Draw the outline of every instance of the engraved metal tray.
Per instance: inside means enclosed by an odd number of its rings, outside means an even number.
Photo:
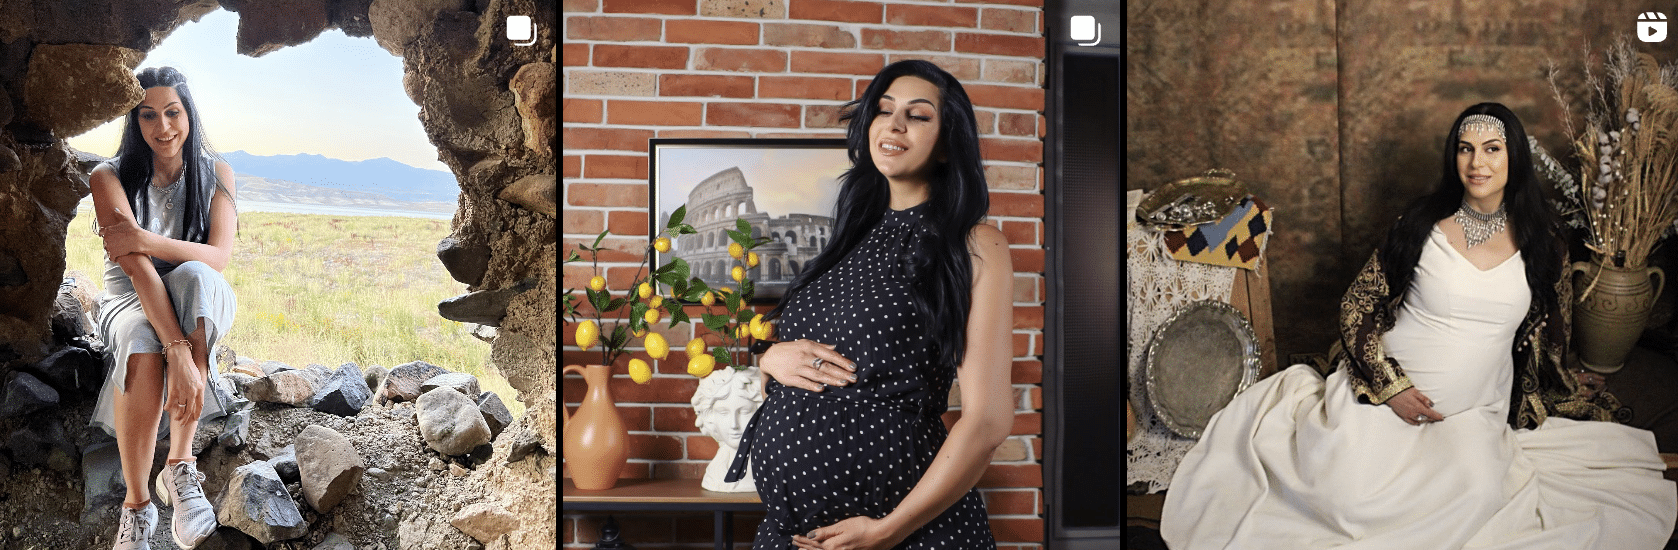
[[[1197,225],[1217,221],[1230,213],[1248,193],[1246,186],[1235,179],[1234,172],[1214,168],[1203,175],[1178,180],[1165,184],[1148,195],[1136,208],[1136,216],[1141,221],[1160,225],[1181,226]]]
[[[1209,300],[1190,303],[1163,323],[1150,340],[1144,360],[1145,384],[1153,411],[1170,430],[1183,437],[1198,438],[1212,416],[1230,402],[1233,397],[1256,381],[1260,370],[1259,351],[1254,330],[1242,313],[1227,303]]]

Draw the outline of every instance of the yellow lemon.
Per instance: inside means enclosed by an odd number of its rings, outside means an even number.
[[[652,296],[653,292],[652,286],[648,283],[642,282],[637,289],[637,293],[640,298],[644,300]]]
[[[714,293],[707,291],[701,298],[701,304],[705,306],[712,306],[715,304],[716,298]]]
[[[643,328],[633,329],[631,333],[632,336],[638,338],[646,336],[648,333],[648,329],[644,327]]]
[[[648,302],[650,307],[655,308],[660,308],[662,304],[663,297],[659,295],[653,295]]]
[[[714,357],[708,354],[693,356],[689,361],[687,367],[687,373],[698,378],[703,378],[709,375],[714,370],[716,361]]]
[[[740,259],[744,254],[745,251],[743,246],[738,243],[730,243],[728,247],[728,252],[731,258]]]
[[[669,352],[669,346],[665,338],[660,333],[650,333],[645,336],[644,346],[649,356],[655,359],[665,359]]]
[[[745,271],[744,267],[740,266],[734,266],[731,272],[731,276],[734,281],[739,282],[743,281],[745,277]]]
[[[576,341],[578,346],[583,349],[589,349],[598,341],[600,334],[599,328],[595,321],[591,320],[584,320],[579,325],[576,331]]]
[[[746,261],[748,267],[757,267],[760,261],[758,255],[754,252],[749,252],[747,255],[747,263]]]
[[[689,357],[697,356],[705,353],[707,346],[703,338],[693,338],[686,346],[686,352]]]
[[[736,326],[735,335],[735,339],[743,339],[750,334],[749,328],[746,324],[741,324]]]
[[[770,338],[771,334],[771,327],[762,314],[758,314],[750,321],[750,332],[755,339],[762,340],[766,340]]]
[[[655,308],[651,308],[646,311],[643,318],[649,325],[656,323],[660,320],[661,310]]]
[[[657,251],[663,253],[671,251],[671,240],[667,237],[660,237],[655,242],[653,246]]]
[[[638,358],[630,360],[628,367],[628,372],[632,380],[638,384],[647,384],[651,379],[653,374],[650,365],[645,361]]]
[[[598,276],[598,275],[591,278],[589,284],[589,288],[596,291],[603,291],[606,287],[606,279],[602,276]]]

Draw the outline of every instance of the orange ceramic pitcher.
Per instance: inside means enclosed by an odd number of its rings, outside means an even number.
[[[567,365],[562,372],[567,373],[575,371],[584,378],[588,388],[574,418],[562,404],[563,424],[563,452],[576,488],[583,490],[604,490],[613,487],[627,461],[627,431],[609,391],[611,368],[605,365]]]

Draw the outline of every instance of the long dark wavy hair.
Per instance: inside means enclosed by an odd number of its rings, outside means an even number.
[[[154,67],[141,70],[135,74],[142,88],[165,86],[172,87],[180,97],[182,106],[189,118],[189,131],[182,149],[184,163],[186,191],[183,200],[183,240],[207,244],[210,220],[209,207],[213,189],[218,189],[232,197],[215,173],[215,161],[221,160],[206,139],[201,117],[183,74],[171,67]],[[142,134],[138,119],[140,109],[137,105],[128,112],[118,152],[117,174],[136,220],[142,223],[148,215],[149,203],[146,196],[152,191],[153,153]]]
[[[925,236],[918,240],[918,249],[903,254],[904,268],[912,280],[914,305],[923,320],[939,366],[959,366],[964,354],[966,324],[971,303],[972,268],[967,235],[983,220],[989,207],[988,189],[982,169],[976,120],[971,102],[963,87],[954,77],[933,63],[921,60],[904,60],[887,65],[879,72],[860,97],[846,105],[848,156],[853,165],[843,176],[834,215],[836,224],[833,240],[795,278],[773,315],[778,315],[797,293],[837,264],[863,241],[889,208],[890,190],[888,181],[871,160],[868,129],[879,114],[879,99],[896,79],[910,75],[931,82],[941,93],[939,141],[946,159],[934,167],[930,177],[929,196],[920,224]]]
[[[1389,299],[1397,299],[1408,289],[1428,234],[1439,220],[1452,215],[1463,203],[1464,187],[1458,172],[1456,159],[1461,121],[1470,115],[1481,114],[1493,116],[1504,123],[1508,158],[1508,181],[1504,191],[1504,202],[1508,216],[1508,226],[1525,263],[1525,274],[1535,304],[1551,313],[1556,313],[1559,306],[1554,286],[1561,275],[1559,267],[1568,253],[1557,217],[1544,201],[1524,126],[1512,111],[1499,103],[1481,103],[1468,108],[1456,118],[1445,141],[1442,173],[1436,191],[1413,201],[1391,228],[1379,253],[1381,262],[1389,283]]]

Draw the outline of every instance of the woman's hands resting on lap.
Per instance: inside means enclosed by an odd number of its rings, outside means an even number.
[[[140,227],[132,221],[126,219],[108,227],[101,227],[99,233],[103,238],[104,248],[109,258],[114,259],[130,254],[140,253],[144,254],[148,253],[149,240],[154,234]]]
[[[167,412],[178,415],[176,419],[195,420],[200,416],[205,388],[205,380],[194,360],[192,349],[187,345],[173,345],[165,352],[168,389],[166,406]]]
[[[821,392],[826,388],[822,385],[845,386],[855,380],[855,363],[835,351],[833,346],[802,339],[774,344],[759,359],[760,369],[783,385],[799,388],[814,392]],[[823,360],[819,369],[811,365],[816,357]]]
[[[801,550],[884,550],[894,547],[907,537],[907,533],[903,534],[893,534],[885,521],[865,516],[856,516],[841,521],[832,525],[814,530],[806,536],[795,535],[792,542]]]
[[[1411,387],[1388,399],[1385,404],[1404,421],[1412,425],[1419,425],[1423,422],[1416,420],[1420,416],[1427,416],[1427,422],[1442,421],[1445,417],[1433,409],[1434,402],[1415,388]]]

